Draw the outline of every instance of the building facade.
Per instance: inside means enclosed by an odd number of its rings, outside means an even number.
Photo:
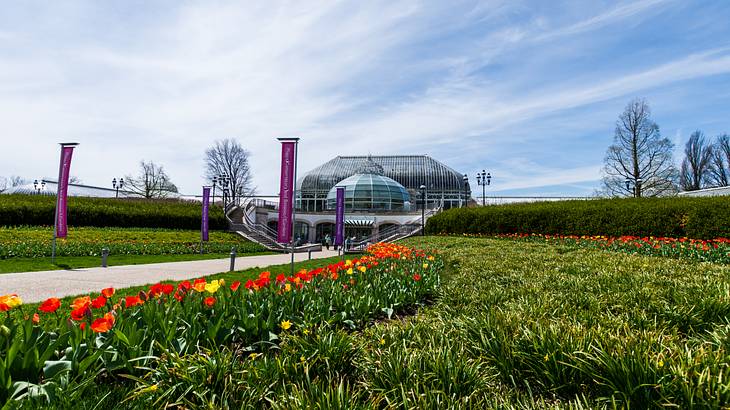
[[[391,155],[387,156],[338,156],[307,172],[296,181],[296,217],[294,235],[300,243],[310,242],[314,243],[321,242],[327,235],[334,236],[336,187],[345,187],[345,233],[347,237],[361,239],[405,225],[420,226],[422,211],[428,215],[439,210],[464,206],[471,195],[471,189],[464,175],[427,155]],[[278,226],[278,214],[274,205],[258,209],[256,218],[258,222],[265,223],[274,231]],[[425,186],[426,202],[423,210],[421,186]]]

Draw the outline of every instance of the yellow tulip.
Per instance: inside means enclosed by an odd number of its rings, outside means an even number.
[[[360,271],[364,273],[365,271],[366,273],[367,268],[365,266],[361,266],[357,269]]]
[[[21,305],[23,303],[21,298],[15,294],[11,294],[11,295],[2,296],[2,298],[0,298],[0,302],[4,303],[5,304],[10,308],[14,308]]]
[[[212,294],[216,292],[220,287],[220,283],[218,280],[214,280],[205,285],[205,290],[210,293]]]
[[[345,272],[349,275],[352,275],[353,274],[353,270],[354,269],[350,268]]]

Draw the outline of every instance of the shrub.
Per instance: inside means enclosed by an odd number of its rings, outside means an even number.
[[[148,227],[178,229],[199,229],[201,222],[201,204],[197,202],[172,199],[165,200],[70,197],[68,201],[68,222],[70,226],[125,227]],[[53,225],[56,198],[47,196],[15,195],[0,195],[0,226]],[[221,208],[211,206],[210,211],[209,225],[211,229],[225,229],[227,224]]]
[[[429,219],[425,231],[434,234],[487,234],[532,233],[570,235],[597,235],[620,236],[627,235],[644,236],[687,237],[705,239],[730,236],[730,201],[723,197],[688,198],[675,197],[671,198],[605,199],[581,201],[542,202],[526,204],[516,204],[471,208],[450,209]]]

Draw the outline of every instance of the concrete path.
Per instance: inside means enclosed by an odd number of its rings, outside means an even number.
[[[121,288],[155,283],[164,280],[172,280],[179,281],[229,271],[230,259],[219,259],[119,266],[46,271],[0,274],[0,295],[16,293],[27,303],[39,302],[51,297],[59,297],[97,292],[106,287]],[[256,255],[236,258],[235,269],[240,270],[248,268],[290,263],[291,254]],[[320,252],[312,252],[312,259],[336,256],[337,252],[324,250]],[[295,253],[295,261],[308,260],[308,253]]]

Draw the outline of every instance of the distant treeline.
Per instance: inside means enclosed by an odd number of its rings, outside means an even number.
[[[70,226],[123,227],[163,228],[176,229],[199,229],[201,225],[201,203],[174,199],[155,200],[147,199],[125,199],[70,197],[68,201],[68,222]],[[12,195],[0,195],[0,226],[22,226],[53,225],[56,199],[54,196]],[[210,229],[225,229],[227,225],[222,209],[218,207],[210,207]]]
[[[730,197],[673,197],[669,198],[605,199],[530,203],[468,208],[450,209],[429,219],[425,231],[431,234],[484,234],[531,233],[573,235],[644,236],[688,237],[700,239],[709,239],[721,237],[730,237]]]

